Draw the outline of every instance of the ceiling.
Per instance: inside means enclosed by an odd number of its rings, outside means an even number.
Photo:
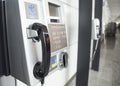
[[[120,20],[120,0],[106,0],[108,1],[108,5],[110,9],[111,13],[112,20],[117,20],[119,18]]]

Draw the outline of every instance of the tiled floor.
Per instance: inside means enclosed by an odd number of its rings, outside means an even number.
[[[76,84],[76,77],[75,76],[64,86],[75,86]]]
[[[100,68],[99,72],[98,72],[91,70],[90,69],[89,84],[88,86],[120,86],[120,32],[119,32],[117,33],[115,39],[114,37],[110,37],[103,41],[105,42],[102,44],[101,51]],[[75,86],[75,78],[67,85],[68,86]]]
[[[120,86],[120,33],[117,33],[115,38],[113,37],[107,38],[104,42],[101,49],[101,57],[100,66],[100,70],[101,71],[97,72],[90,70],[89,86]]]

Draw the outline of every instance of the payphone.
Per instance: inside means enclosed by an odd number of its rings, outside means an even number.
[[[96,51],[97,51],[98,44],[100,37],[100,20],[97,18],[96,18],[92,20],[92,38],[91,36],[92,40],[96,40],[95,50],[94,51],[92,57],[92,59],[94,59]]]
[[[42,9],[37,9],[43,7],[39,4],[41,4],[41,2],[36,0],[36,1],[33,2],[32,0],[31,1],[23,0],[6,0],[5,3],[5,9],[4,9],[6,13],[6,27],[7,33],[6,31],[8,46],[8,52],[10,68],[10,75],[11,75],[17,79],[27,84],[28,85],[32,86],[36,85],[40,80],[43,85],[45,76],[47,76],[49,71],[50,61],[51,53],[50,40],[47,27],[44,24],[43,13]],[[40,10],[41,13],[39,13]]]
[[[98,18],[96,18],[92,20],[92,39],[94,40],[98,40],[100,36],[100,22]]]
[[[42,84],[44,83],[44,79],[48,74],[49,72],[53,70],[58,69],[58,65],[60,69],[67,67],[68,63],[68,56],[66,48],[67,46],[67,38],[66,33],[65,24],[59,23],[55,23],[56,21],[56,19],[51,19],[52,23],[45,24],[47,23],[44,22],[46,22],[43,9],[43,4],[42,0],[16,0],[3,0],[5,8],[4,9],[5,13],[6,29],[7,46],[9,62],[8,61],[9,65],[10,75],[11,75],[17,79],[27,84],[27,85],[34,86],[41,81],[41,85]]]

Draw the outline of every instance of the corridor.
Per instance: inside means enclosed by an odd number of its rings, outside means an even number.
[[[115,38],[111,37],[105,39],[101,47],[101,54],[100,65],[99,72],[96,72],[92,70],[90,70],[89,82],[89,86],[120,86],[120,34],[119,32],[117,33]]]

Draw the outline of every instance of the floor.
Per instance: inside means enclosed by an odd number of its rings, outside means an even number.
[[[101,50],[101,54],[100,67],[100,71],[98,72],[96,72],[92,70],[90,70],[89,86],[120,86],[120,34],[119,31],[116,35],[116,37],[110,37],[103,41],[105,42],[102,45]]]
[[[69,79],[69,82],[64,86],[76,86],[76,76],[74,75],[70,81]]]
[[[116,35],[116,37],[110,37],[105,39],[101,47],[101,55],[100,64],[100,68],[99,72],[98,72],[91,70],[90,69],[89,84],[88,86],[120,86],[120,33],[119,31]],[[67,83],[69,84],[65,86],[75,86],[75,76],[70,82],[71,83]]]

